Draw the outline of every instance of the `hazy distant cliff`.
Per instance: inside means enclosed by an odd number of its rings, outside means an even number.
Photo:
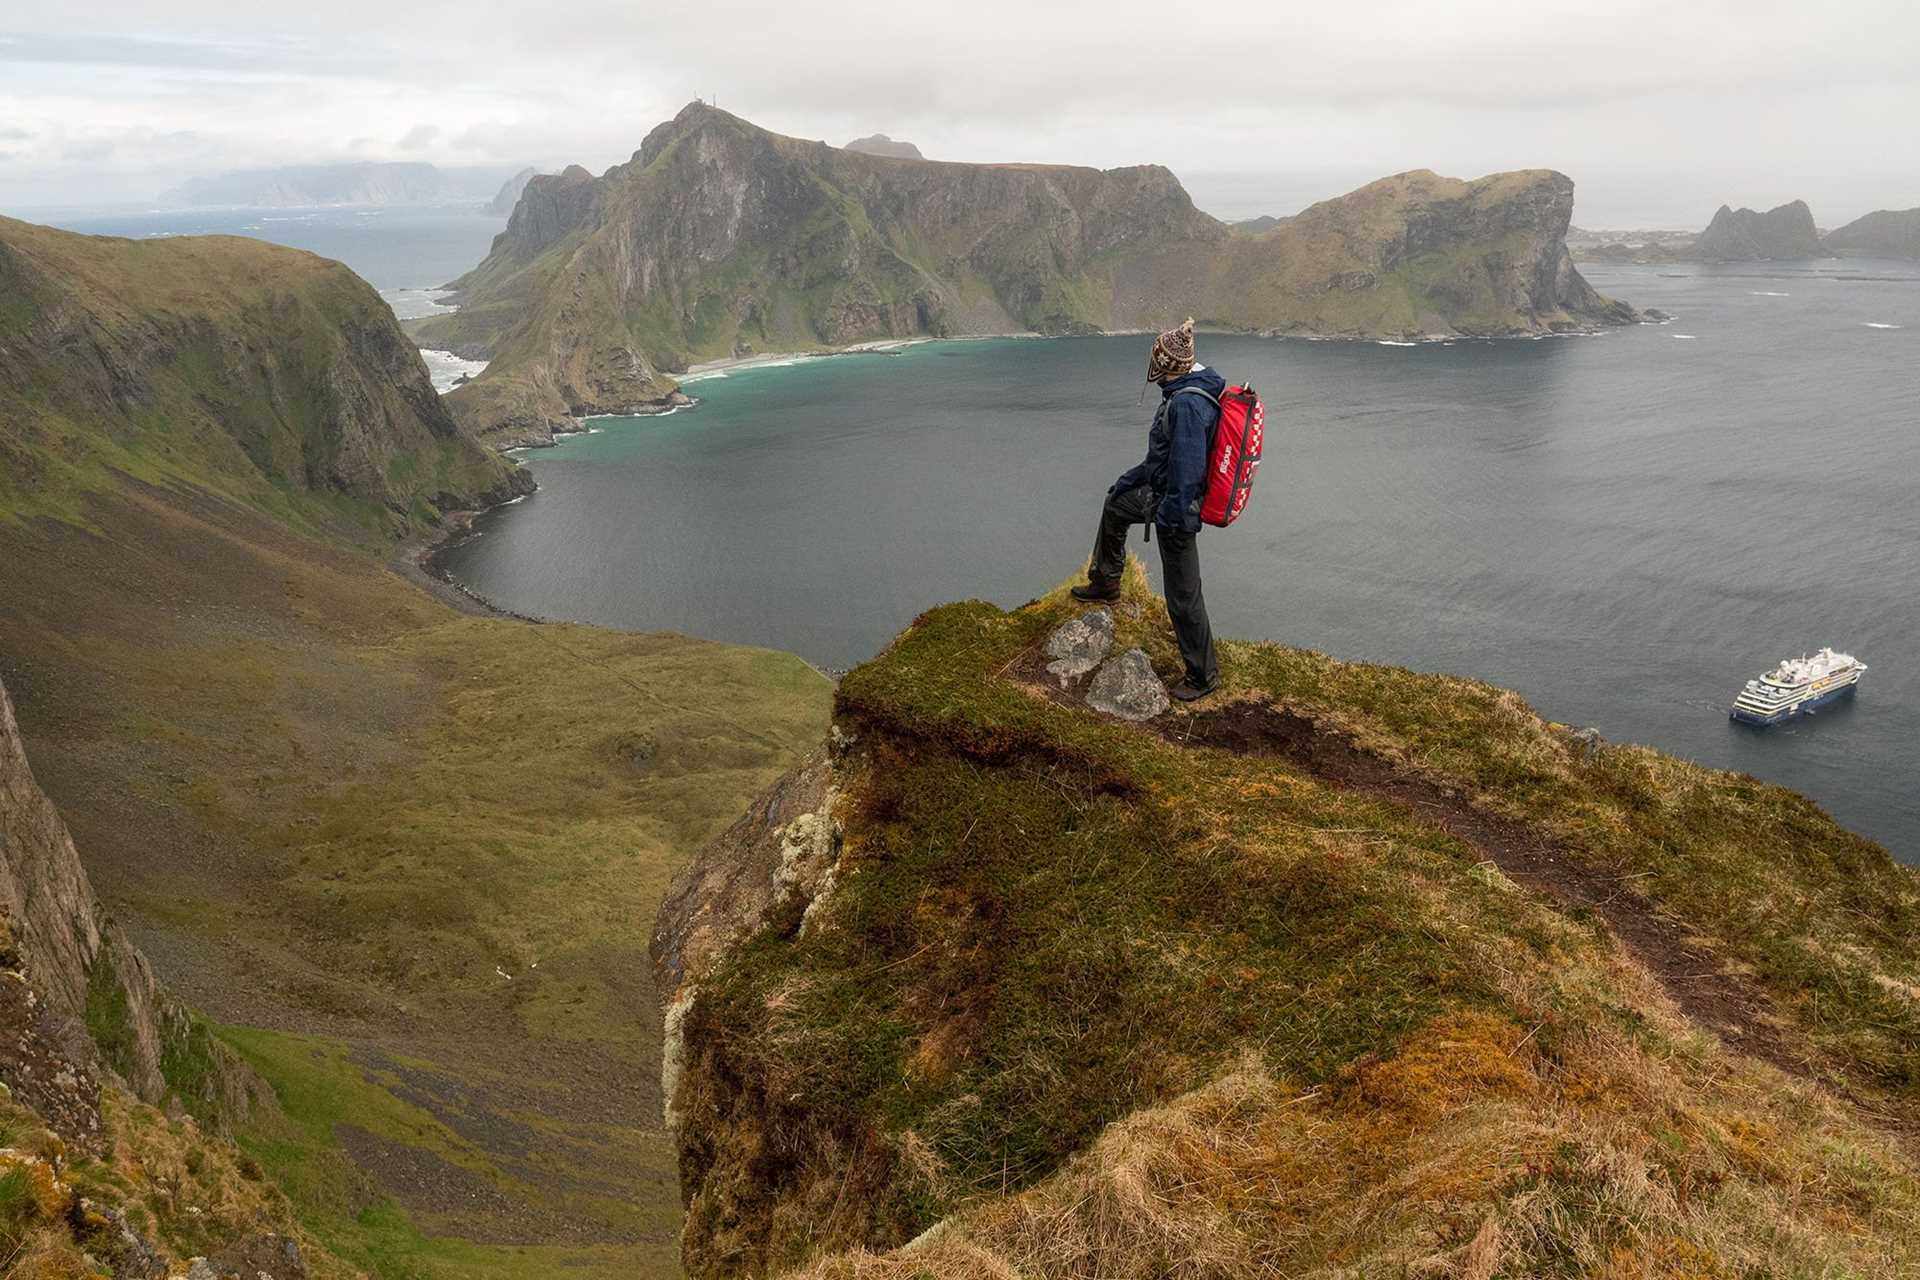
[[[486,212],[502,216],[509,216],[516,205],[527,184],[536,174],[536,170],[528,166],[504,182],[486,207]]]
[[[1827,251],[1842,255],[1895,258],[1920,258],[1920,207],[1901,211],[1882,210],[1870,213],[1829,233],[1823,242]]]
[[[523,473],[466,440],[433,389],[419,356],[375,291],[341,264],[245,238],[203,237],[142,241],[82,236],[0,218],[0,499],[13,494],[28,506],[59,506],[70,494],[111,486],[117,474],[172,481],[272,503],[281,489],[371,502],[395,530],[433,521],[439,510],[503,498],[531,487]]]
[[[1704,261],[1735,261],[1769,259],[1789,260],[1823,256],[1823,249],[1810,209],[1804,201],[1797,200],[1762,213],[1746,208],[1735,210],[1723,204],[1694,244],[1693,256]]]
[[[893,139],[884,134],[878,133],[849,141],[845,146],[846,150],[879,156],[906,159],[925,159],[918,147],[910,142]]]
[[[1423,172],[1400,175],[1313,208],[1263,236],[1238,235],[1197,209],[1176,178],[1158,165],[1103,171],[1065,166],[905,163],[772,134],[728,114],[696,103],[653,131],[631,161],[596,179],[581,168],[533,180],[485,262],[456,282],[462,309],[421,326],[422,342],[491,357],[488,373],[449,397],[465,425],[496,438],[537,438],[572,413],[616,410],[657,400],[674,388],[670,373],[692,361],[748,350],[806,349],[888,337],[1027,331],[1054,333],[1152,327],[1191,312],[1204,325],[1259,331],[1345,335],[1531,332],[1631,319],[1632,309],[1597,296],[1574,269],[1561,241],[1572,209],[1572,183],[1560,174],[1534,170],[1461,183]]]
[[[422,162],[359,162],[327,165],[302,165],[238,171],[192,178],[158,195],[157,202],[165,206],[310,207],[338,205],[392,206],[484,203],[508,171],[494,168],[445,168]]]

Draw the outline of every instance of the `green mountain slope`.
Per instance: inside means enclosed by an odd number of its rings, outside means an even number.
[[[1267,645],[1223,645],[1224,692],[1140,727],[1096,716],[1044,670],[1046,637],[1083,610],[1061,592],[1010,614],[977,601],[935,609],[840,685],[833,745],[770,793],[675,884],[655,928],[654,959],[667,1006],[669,1099],[689,1208],[683,1255],[694,1276],[922,1277],[1605,1276],[1910,1275],[1920,1259],[1920,879],[1788,791],[1545,724],[1511,692]],[[1179,671],[1161,613],[1136,569],[1117,615],[1115,650],[1142,643],[1162,673]]]
[[[417,325],[420,342],[490,359],[488,371],[449,398],[464,425],[493,442],[542,443],[572,415],[670,404],[674,373],[694,361],[754,351],[811,350],[902,336],[1159,328],[1190,312],[1204,325],[1242,330],[1351,336],[1527,333],[1633,319],[1632,309],[1597,296],[1574,269],[1564,247],[1573,183],[1543,169],[1460,182],[1422,171],[1385,179],[1257,235],[1239,234],[1197,210],[1172,173],[1156,165],[1103,171],[1065,166],[952,164],[890,158],[779,136],[698,102],[652,131],[633,158],[597,179],[581,168],[532,180],[485,262],[456,282],[460,310]]]
[[[72,834],[103,908],[158,975],[273,1091],[279,1105],[234,1123],[254,1174],[284,1189],[305,1228],[349,1263],[393,1280],[673,1275],[679,1210],[673,1154],[658,1121],[658,1033],[643,936],[669,876],[825,731],[830,684],[796,657],[681,638],[522,622],[456,612],[391,570],[395,534],[507,491],[518,473],[459,435],[379,298],[339,266],[248,241],[100,242],[0,224],[0,550],[0,668],[36,778]],[[85,1012],[96,1035],[138,1047],[137,999],[102,981]],[[186,1181],[167,1214],[251,1205],[267,1185],[213,1203]],[[186,1160],[176,1127],[158,1171]]]
[[[418,356],[375,291],[339,263],[247,238],[201,237],[140,241],[82,236],[0,218],[0,508],[15,516],[74,513],[87,493],[111,492],[126,478],[217,493],[315,529],[350,523],[377,534],[432,524],[442,509],[486,504],[531,488],[530,478],[464,438],[433,389]]]

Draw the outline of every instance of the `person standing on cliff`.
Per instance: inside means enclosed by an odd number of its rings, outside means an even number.
[[[1165,599],[1185,668],[1184,678],[1170,691],[1174,698],[1187,703],[1203,698],[1218,688],[1219,673],[1210,623],[1204,602],[1196,543],[1211,434],[1220,413],[1219,400],[1227,385],[1220,375],[1196,362],[1192,318],[1157,336],[1148,357],[1147,378],[1161,387],[1162,399],[1151,424],[1145,461],[1122,474],[1107,492],[1086,584],[1072,588],[1073,598],[1088,602],[1108,602],[1119,599],[1127,533],[1134,524],[1147,524],[1149,540],[1158,532]]]

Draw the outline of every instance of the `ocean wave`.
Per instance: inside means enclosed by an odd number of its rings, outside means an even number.
[[[1788,292],[1774,291],[1765,291],[1749,290],[1750,296],[1783,297],[1788,297],[1792,295]]]
[[[1878,322],[1863,322],[1865,327],[1886,330],[1896,330],[1904,327],[1898,324]]]
[[[1694,340],[1697,335],[1676,333],[1669,336],[1677,340]]]
[[[468,378],[477,377],[487,366],[487,362],[464,359],[449,351],[422,348],[420,354],[423,362],[426,366],[435,390],[443,394],[452,390],[463,374]]]
[[[1412,341],[1382,340],[1376,340],[1376,345],[1395,347],[1413,347],[1420,344]]]

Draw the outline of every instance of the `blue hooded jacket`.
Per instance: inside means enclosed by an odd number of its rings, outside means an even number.
[[[1155,523],[1163,528],[1195,533],[1201,528],[1200,511],[1206,480],[1209,440],[1219,414],[1217,404],[1200,395],[1177,395],[1183,389],[1198,390],[1217,401],[1227,387],[1223,376],[1203,366],[1196,366],[1192,371],[1163,385],[1163,400],[1151,426],[1146,459],[1120,477],[1109,492],[1119,492],[1146,484],[1157,497]]]

